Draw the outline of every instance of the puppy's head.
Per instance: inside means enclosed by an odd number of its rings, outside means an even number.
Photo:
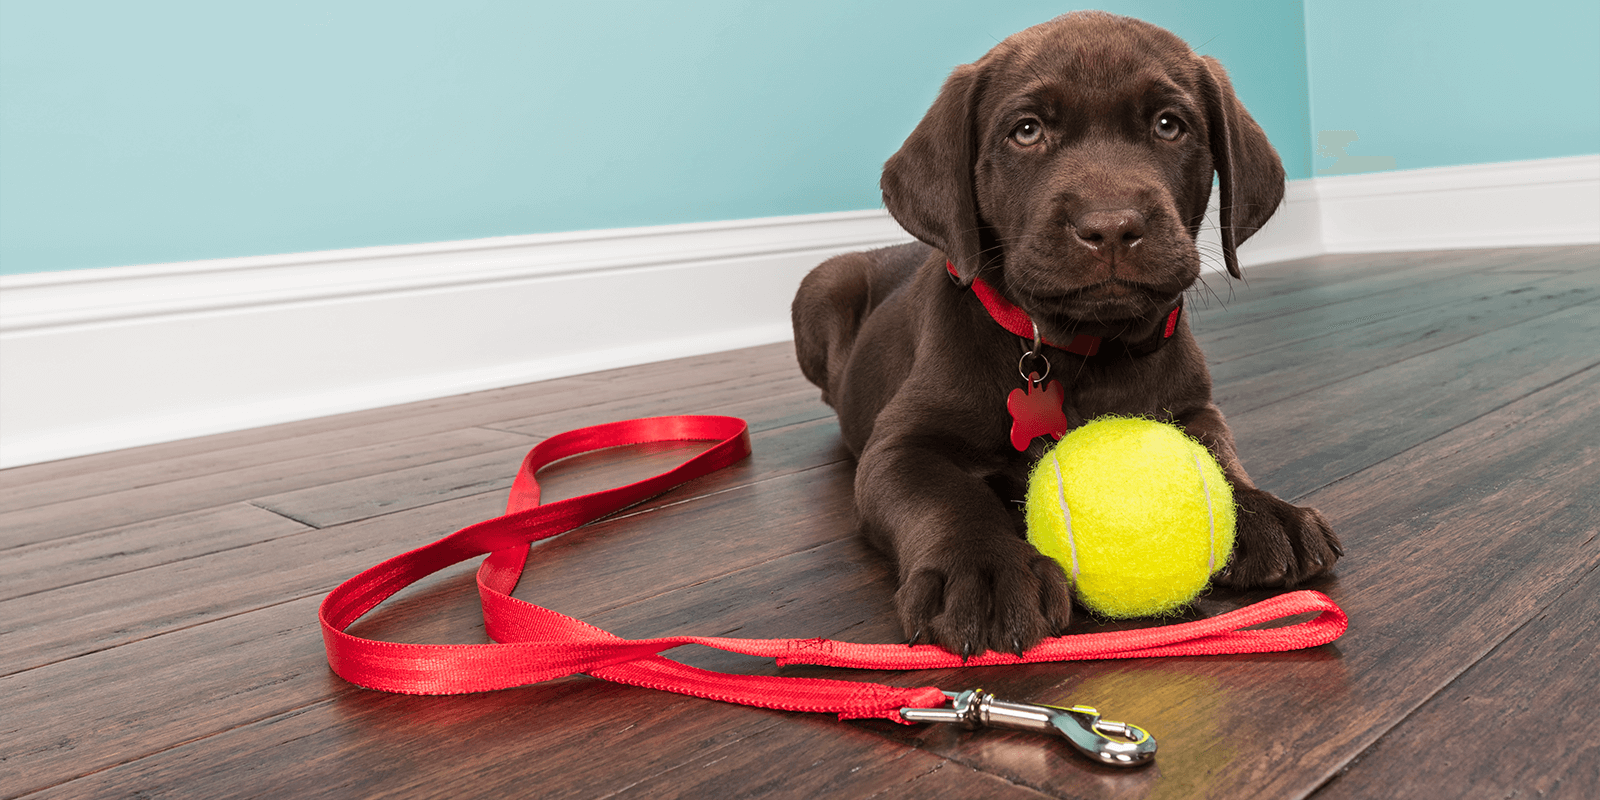
[[[1221,187],[1223,250],[1228,271],[1240,275],[1235,249],[1270,217],[1283,196],[1284,171],[1264,133],[1239,103],[1219,63],[1196,55],[1176,36],[1154,25],[1098,12],[1068,14],[1008,38],[975,63],[956,68],[920,124],[885,166],[881,185],[889,212],[913,235],[945,252],[965,282],[980,274],[1034,317],[1046,337],[1062,341],[1079,332],[1122,333],[1156,319],[1200,274],[1196,243],[1215,171]]]

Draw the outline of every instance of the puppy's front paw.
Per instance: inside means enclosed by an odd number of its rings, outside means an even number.
[[[1236,536],[1233,555],[1228,565],[1215,579],[1218,584],[1241,588],[1292,586],[1328,571],[1343,553],[1339,540],[1323,516],[1316,509],[1295,506],[1261,490],[1236,488],[1235,497],[1238,507]]]
[[[1008,536],[996,536],[973,549],[938,553],[910,569],[895,597],[902,624],[912,644],[933,642],[965,658],[989,650],[1020,653],[1065,628],[1070,619],[1070,598],[1064,573],[1056,562],[1042,555],[1024,540]]]

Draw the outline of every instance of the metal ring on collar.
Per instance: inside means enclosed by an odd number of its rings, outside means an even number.
[[[1051,366],[1048,359],[1036,350],[1031,350],[1022,354],[1018,364],[1019,375],[1026,381],[1035,382],[1041,382],[1049,375]],[[1030,371],[1026,366],[1029,357],[1038,358],[1043,364],[1043,372],[1038,374],[1037,380],[1030,377]]]

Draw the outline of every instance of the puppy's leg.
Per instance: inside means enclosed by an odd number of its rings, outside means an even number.
[[[809,381],[821,388],[823,402],[836,407],[840,372],[847,361],[861,323],[869,309],[869,272],[872,265],[864,253],[847,253],[825,261],[804,278],[793,302],[791,312],[797,358],[802,372]]]
[[[1071,613],[1066,577],[1057,563],[1042,555],[1019,535],[1015,520],[985,481],[954,463],[949,455],[967,449],[960,442],[876,435],[859,460],[855,491],[863,531],[872,542],[896,558],[900,586],[895,600],[903,628],[912,642],[934,642],[964,657],[990,649],[1019,653],[1065,628]]]
[[[1327,572],[1344,552],[1339,540],[1324,517],[1315,508],[1295,506],[1254,486],[1238,459],[1231,433],[1220,411],[1212,404],[1179,417],[1178,422],[1215,454],[1233,488],[1238,511],[1234,553],[1228,565],[1216,578],[1219,584],[1245,588],[1295,585],[1300,582]]]
[[[803,280],[791,307],[797,357],[803,374],[823,391],[823,401],[836,408],[842,393],[843,374],[862,323],[873,310],[909,279],[929,251],[926,245],[914,243],[868,251],[849,253],[831,258],[812,270]]]

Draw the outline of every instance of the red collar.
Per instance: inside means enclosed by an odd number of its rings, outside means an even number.
[[[1035,332],[1031,319],[1025,311],[1002,296],[990,285],[980,278],[975,278],[972,283],[973,291],[991,317],[1007,331],[1031,342]],[[1146,355],[1160,349],[1175,333],[1183,304],[1181,296],[1178,303],[1167,315],[1166,323],[1158,334],[1143,342],[1128,344],[1128,351],[1134,355]],[[1078,335],[1065,345],[1043,340],[1044,344],[1068,352],[1088,357],[1097,355],[1100,351],[1103,337],[1085,335]],[[947,261],[947,269],[951,276],[959,279],[959,275],[951,262]]]

